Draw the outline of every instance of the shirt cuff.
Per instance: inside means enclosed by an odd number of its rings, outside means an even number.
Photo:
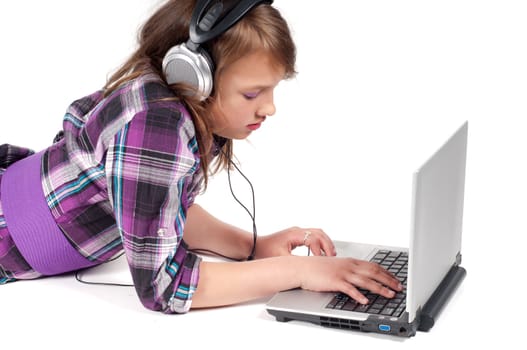
[[[181,272],[181,278],[177,289],[169,301],[169,307],[172,313],[186,313],[191,309],[192,298],[197,286],[199,279],[199,269],[202,258],[194,254],[187,251]]]

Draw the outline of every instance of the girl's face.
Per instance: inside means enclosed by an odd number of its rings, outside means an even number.
[[[217,96],[211,106],[213,121],[212,125],[214,133],[227,139],[245,139],[254,131],[258,129],[267,117],[275,114],[275,108],[273,94],[275,88],[285,75],[285,68],[273,64],[272,57],[268,54],[260,51],[256,51],[238,60],[225,68],[216,81]]]

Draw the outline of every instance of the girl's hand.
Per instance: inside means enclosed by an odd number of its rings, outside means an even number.
[[[335,248],[330,238],[321,229],[293,227],[270,235],[258,237],[256,248],[256,258],[264,258],[276,256],[290,255],[295,248],[301,246],[307,246],[315,256],[325,255],[326,256],[336,256]]]
[[[396,277],[386,270],[377,264],[352,258],[304,257],[300,269],[301,288],[313,291],[338,291],[346,294],[357,301],[362,304],[368,304],[368,299],[358,291],[358,287],[366,289],[388,298],[394,297],[396,291],[401,291],[403,287]]]

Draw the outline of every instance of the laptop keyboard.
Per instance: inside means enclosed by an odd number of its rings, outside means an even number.
[[[406,310],[406,286],[408,267],[408,253],[395,251],[383,250],[379,250],[370,261],[377,263],[382,266],[398,278],[405,288],[402,291],[397,293],[393,298],[387,298],[358,287],[358,289],[369,300],[369,304],[363,305],[357,302],[350,297],[343,293],[337,293],[333,299],[328,304],[325,308],[358,312],[362,312],[387,316],[398,317]]]

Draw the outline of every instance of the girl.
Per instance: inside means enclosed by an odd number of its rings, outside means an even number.
[[[110,79],[103,89],[72,103],[65,114],[63,128],[50,147],[36,154],[27,149],[8,145],[0,146],[0,283],[63,273],[103,263],[124,250],[138,296],[145,307],[168,313],[184,313],[193,308],[227,305],[267,296],[279,291],[298,287],[316,291],[342,291],[364,304],[368,301],[355,287],[362,287],[390,298],[402,287],[392,275],[377,265],[348,258],[336,258],[333,243],[321,229],[291,228],[253,240],[252,234],[222,222],[193,202],[198,193],[206,188],[208,174],[230,166],[233,139],[245,139],[275,113],[272,93],[279,82],[294,75],[295,49],[288,27],[278,11],[267,2],[255,1],[234,25],[215,37],[199,43],[192,42],[193,31],[213,32],[225,11],[220,6],[208,11],[196,28],[192,27],[193,16],[210,1],[168,0],[144,25],[140,33],[138,49]],[[191,84],[169,78],[163,61],[172,47],[184,43],[195,51],[200,43],[215,64],[211,95]],[[205,249],[241,261],[237,262],[203,262],[192,249]],[[316,257],[301,257],[290,255],[293,248],[306,244]]]

